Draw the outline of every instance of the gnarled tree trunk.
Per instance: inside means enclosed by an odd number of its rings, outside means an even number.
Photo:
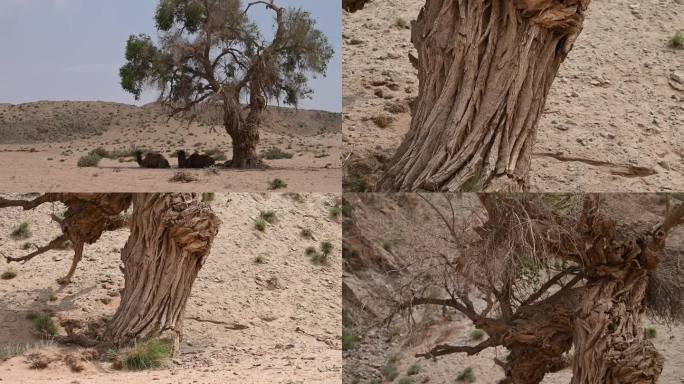
[[[384,191],[404,190],[457,191],[504,190],[517,191],[526,189],[537,123],[543,110],[547,95],[561,63],[571,49],[581,30],[589,0],[428,0],[412,28],[412,41],[418,51],[419,93],[410,129],[377,189]]]
[[[185,307],[194,281],[209,253],[213,240],[217,233],[220,222],[209,207],[192,194],[137,194],[133,196],[134,209],[130,222],[131,234],[122,253],[123,269],[125,284],[120,305],[107,327],[104,340],[111,345],[122,346],[129,345],[137,341],[157,337],[168,339],[177,347],[182,335],[182,326]]]

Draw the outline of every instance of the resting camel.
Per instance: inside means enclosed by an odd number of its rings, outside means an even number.
[[[178,150],[178,164],[179,168],[194,168],[198,169],[205,168],[215,165],[216,161],[211,157],[207,155],[201,155],[196,152],[188,158],[184,150]]]
[[[369,0],[343,0],[343,9],[348,11],[350,12],[354,12],[363,8],[367,2],[371,1]]]
[[[14,257],[4,256],[8,263],[15,262],[20,262],[24,263],[39,255],[54,249],[64,249],[69,241],[73,244],[74,254],[71,266],[66,276],[60,278],[56,281],[63,286],[69,284],[83,255],[84,245],[96,242],[105,231],[111,231],[127,226],[127,218],[121,214],[131,204],[131,196],[124,194],[97,194],[93,195],[77,194],[46,194],[33,201],[17,201],[0,199],[0,207],[20,206],[25,209],[30,209],[43,203],[61,201],[68,207],[63,218],[53,214],[51,216],[52,220],[59,224],[63,234],[54,239],[47,245],[40,247],[35,251],[23,257]],[[81,198],[90,198],[85,201]]]
[[[135,151],[135,157],[136,161],[140,167],[145,168],[159,169],[163,169],[170,168],[170,163],[165,159],[163,155],[155,153],[149,153],[143,158],[141,151]]]

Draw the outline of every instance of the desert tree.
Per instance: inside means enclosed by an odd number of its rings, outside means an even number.
[[[200,195],[185,193],[169,193],[164,194],[44,194],[32,200],[14,200],[0,199],[0,208],[19,207],[28,210],[49,202],[65,204],[68,208],[66,216],[60,223],[63,235],[74,243],[75,255],[71,270],[75,269],[83,249],[82,244],[95,242],[103,232],[121,226],[121,216],[132,204],[132,211],[126,222],[130,228],[130,235],[121,253],[122,268],[125,284],[122,292],[120,307],[98,335],[78,334],[72,329],[67,329],[69,336],[64,340],[89,345],[95,337],[103,347],[122,347],[152,338],[164,338],[177,347],[182,335],[182,327],[186,303],[197,275],[209,255],[212,243],[220,225],[220,221],[207,204],[202,202]],[[36,256],[35,252],[23,258],[13,258],[5,255],[8,261],[27,261]],[[38,248],[45,252],[49,246]]]
[[[160,41],[156,44],[151,37],[143,34],[130,36],[126,48],[126,63],[120,70],[121,86],[138,99],[147,84],[160,89],[160,102],[169,108],[170,115],[191,118],[204,109],[219,109],[224,128],[233,141],[232,167],[247,168],[257,167],[259,163],[256,150],[259,142],[259,127],[268,102],[275,101],[295,106],[304,98],[310,97],[313,91],[308,85],[308,77],[326,73],[328,63],[334,52],[325,35],[316,28],[316,22],[310,13],[302,9],[281,7],[273,0],[243,2],[239,0],[161,0],[156,12],[155,19]],[[270,41],[249,17],[248,10],[262,7],[274,16],[275,30]]]
[[[560,67],[581,31],[590,0],[427,0],[416,20],[412,24],[411,39],[419,55],[413,63],[418,68],[419,94],[413,107],[411,127],[378,185],[377,190],[482,191],[524,191],[527,186],[537,124],[542,113],[547,95]],[[360,9],[366,1],[349,1],[349,9]]]
[[[480,206],[472,210],[477,213],[473,219],[457,205],[457,195],[425,195],[423,208],[433,211],[433,221],[441,224],[447,246],[435,248],[433,239],[409,241],[400,265],[393,269],[397,279],[390,318],[403,313],[409,321],[417,308],[436,306],[460,312],[488,337],[475,345],[436,344],[418,356],[436,358],[458,353],[473,355],[486,349],[501,346],[510,351],[506,358],[494,360],[505,372],[503,383],[520,384],[540,383],[546,374],[572,366],[572,384],[601,383],[656,383],[662,371],[664,358],[644,335],[643,318],[646,313],[662,320],[671,322],[684,320],[684,294],[678,280],[681,252],[666,252],[666,241],[676,226],[684,224],[684,203],[670,204],[669,196],[654,197],[630,196],[624,199],[666,199],[647,220],[640,220],[644,212],[634,212],[635,203],[628,214],[605,201],[608,197],[596,195],[479,195]],[[365,251],[376,254],[363,256],[379,259],[380,248],[368,248],[368,242],[355,239],[354,244],[366,244]],[[415,220],[407,220],[404,231],[407,239],[413,237]]]

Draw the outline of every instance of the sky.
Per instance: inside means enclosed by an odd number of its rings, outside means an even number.
[[[152,90],[146,91],[141,100],[137,103],[133,96],[123,91],[119,83],[118,70],[124,63],[125,42],[130,35],[141,33],[156,36],[153,17],[158,1],[154,0],[0,0],[0,103],[22,103],[43,100],[57,100],[108,101],[139,105],[156,100],[157,93]],[[325,110],[337,112],[341,111],[341,6],[333,7],[333,0],[277,0],[278,5],[300,7],[311,12],[317,22],[317,26],[325,33],[336,52],[328,67],[327,76],[311,80],[310,85],[314,90],[313,99],[301,101],[300,108]],[[271,36],[274,25],[272,14],[259,9],[250,11],[250,17],[258,23],[267,36]]]

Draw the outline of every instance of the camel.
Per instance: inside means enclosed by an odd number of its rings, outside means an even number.
[[[184,150],[178,150],[178,164],[179,168],[194,168],[198,169],[210,167],[215,165],[215,159],[207,155],[201,155],[196,152],[188,158]]]
[[[163,169],[170,168],[170,163],[165,159],[163,155],[155,153],[149,153],[143,158],[141,151],[135,151],[135,157],[136,161],[140,167],[145,168],[159,169]]]

